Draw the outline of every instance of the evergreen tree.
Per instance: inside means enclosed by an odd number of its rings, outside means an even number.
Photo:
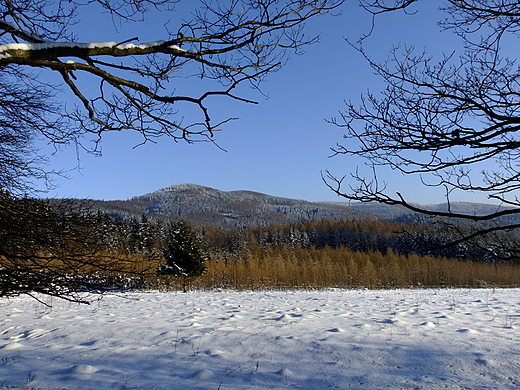
[[[167,275],[172,275],[178,277],[183,277],[183,291],[186,292],[188,281],[195,277],[201,276],[206,273],[206,266],[201,243],[197,238],[195,233],[191,227],[187,222],[181,220],[176,223],[169,226],[167,233],[167,241],[162,251],[162,256],[166,261],[166,265],[160,266],[159,270],[160,274]]]

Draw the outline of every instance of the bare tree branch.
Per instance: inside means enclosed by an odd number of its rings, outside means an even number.
[[[386,84],[386,88],[377,95],[370,93],[364,96],[360,106],[349,102],[339,118],[330,121],[345,130],[345,142],[332,148],[334,155],[361,156],[374,171],[373,180],[357,173],[351,174],[348,189],[342,184],[348,180],[326,173],[323,178],[333,191],[349,200],[370,201],[402,206],[412,211],[435,217],[472,221],[478,223],[485,221],[493,222],[493,226],[477,228],[478,232],[461,236],[453,241],[454,245],[496,232],[518,229],[518,222],[504,222],[505,216],[520,216],[520,200],[517,195],[520,188],[520,73],[517,60],[503,54],[503,36],[519,36],[520,6],[512,1],[491,2],[480,0],[449,0],[443,8],[449,17],[441,23],[443,28],[454,31],[464,42],[464,52],[447,54],[436,62],[426,52],[418,53],[412,48],[396,47],[385,63],[378,63],[371,59],[361,45],[354,46]],[[423,185],[444,188],[448,211],[433,211],[407,201],[399,192],[394,195],[387,194],[385,185],[377,184],[376,173],[379,167],[388,167],[405,175],[420,175]],[[450,208],[451,196],[455,193],[481,193],[501,202],[496,211],[484,216],[452,212]],[[365,1],[364,6],[374,15],[407,8],[415,1]]]
[[[192,14],[170,31],[166,29],[156,42],[140,43],[137,37],[124,37],[121,42],[77,42],[74,32],[75,25],[82,23],[83,11],[90,7],[100,7],[110,14],[115,21],[140,23],[146,20],[146,16],[155,11],[171,12],[179,0],[46,0],[42,1],[6,0],[0,4],[0,70],[9,76],[10,83],[17,84],[23,78],[28,79],[29,69],[39,69],[40,75],[32,74],[31,84],[46,92],[47,100],[55,117],[52,130],[44,127],[45,110],[41,111],[41,120],[31,133],[35,137],[47,132],[52,132],[51,143],[73,144],[94,153],[99,153],[99,144],[105,132],[127,130],[140,132],[145,143],[163,136],[188,142],[215,141],[214,136],[222,124],[228,122],[231,118],[214,119],[210,109],[211,99],[217,95],[248,103],[255,103],[253,98],[238,95],[238,86],[245,83],[257,89],[267,75],[280,69],[287,60],[290,53],[316,41],[316,37],[307,38],[303,33],[304,22],[316,16],[329,13],[341,5],[342,0],[234,0],[230,2],[202,1]],[[204,81],[206,91],[191,95],[176,92],[175,80],[194,75]],[[61,86],[77,100],[74,106],[62,104],[55,91]],[[60,74],[62,83],[51,87],[42,80],[53,74]],[[199,111],[185,116],[180,103],[194,106]],[[85,87],[85,79],[91,87],[97,82],[97,90]],[[93,143],[89,143],[89,134],[94,134]]]

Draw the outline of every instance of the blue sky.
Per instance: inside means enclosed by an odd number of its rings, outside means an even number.
[[[244,90],[245,97],[256,99],[260,104],[254,105],[218,98],[208,104],[214,118],[237,117],[241,118],[225,125],[215,139],[225,152],[211,144],[200,143],[192,145],[174,142],[166,138],[134,148],[141,140],[137,134],[117,133],[105,135],[102,144],[102,158],[80,153],[80,169],[74,169],[77,164],[76,151],[71,148],[59,151],[51,160],[51,167],[69,170],[69,179],[57,179],[57,186],[46,196],[73,197],[97,199],[126,199],[178,183],[193,183],[225,190],[252,190],[272,195],[316,201],[323,200],[343,200],[332,193],[321,180],[320,172],[327,169],[339,176],[353,172],[363,161],[344,156],[330,157],[330,148],[342,140],[342,130],[326,122],[344,108],[344,101],[358,101],[362,92],[381,90],[382,84],[360,55],[345,42],[345,37],[354,40],[370,30],[370,16],[357,6],[357,0],[350,0],[343,6],[341,16],[318,17],[307,25],[309,35],[321,34],[320,42],[306,48],[304,55],[292,57],[288,64],[278,72],[270,75],[262,87],[267,99],[253,90]],[[405,43],[428,48],[437,53],[450,47],[455,38],[448,32],[441,33],[436,23],[442,15],[435,11],[434,1],[422,4],[417,15],[411,16],[395,13],[378,17],[373,35],[364,43],[367,50],[374,58],[384,60],[392,46]],[[155,20],[139,25],[139,31],[127,31],[123,25],[118,35],[96,12],[85,16],[80,25],[80,41],[121,41],[138,35],[141,42],[159,40],[164,37],[162,23]],[[411,180],[393,172],[384,172],[384,178],[391,184],[390,191],[400,190],[413,201],[421,203],[435,203],[443,201],[442,195],[423,188],[417,178]],[[190,88],[190,80],[179,80],[179,86]]]

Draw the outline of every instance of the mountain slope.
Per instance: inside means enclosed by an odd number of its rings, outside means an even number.
[[[331,219],[349,219],[356,218],[365,219],[371,217],[372,213],[350,207],[348,203],[322,203],[271,196],[257,192],[240,190],[227,192],[203,186],[192,184],[176,184],[159,190],[124,201],[110,201],[100,202],[101,208],[113,215],[124,217],[131,215],[138,215],[143,213],[175,219],[183,219],[191,223],[214,226],[226,229],[235,228],[241,228],[258,225],[283,224],[295,222]]]
[[[191,223],[206,226],[214,226],[225,229],[242,228],[253,226],[277,224],[333,219],[337,220],[354,219],[394,219],[401,216],[402,222],[412,222],[419,218],[423,218],[400,206],[390,206],[374,203],[324,202],[315,202],[272,196],[257,192],[241,190],[228,192],[193,184],[177,184],[128,200],[108,201],[100,201],[96,202],[98,208],[112,215],[124,218],[137,217],[145,214],[177,220],[183,219]],[[469,214],[487,214],[497,211],[496,205],[461,202],[455,202],[450,205],[451,211]],[[447,204],[423,206],[431,210],[447,211]]]

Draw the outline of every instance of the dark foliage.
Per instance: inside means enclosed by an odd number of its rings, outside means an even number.
[[[26,198],[16,198],[3,191],[0,195],[0,296],[40,293],[75,301],[86,302],[87,298],[79,293],[88,291],[98,293],[110,290],[124,288],[125,283],[121,277],[124,266],[121,262],[107,255],[102,237],[98,234],[95,222],[89,215],[87,205],[80,205],[76,202],[63,201],[59,204],[52,204],[48,201]]]
[[[206,272],[205,259],[201,244],[192,228],[186,222],[181,220],[169,226],[166,234],[167,240],[165,246],[162,251],[162,256],[167,261],[165,265],[160,266],[159,271],[160,275],[172,275],[178,277],[182,277],[184,281],[183,288],[186,293],[187,281],[193,278],[201,276]]]

